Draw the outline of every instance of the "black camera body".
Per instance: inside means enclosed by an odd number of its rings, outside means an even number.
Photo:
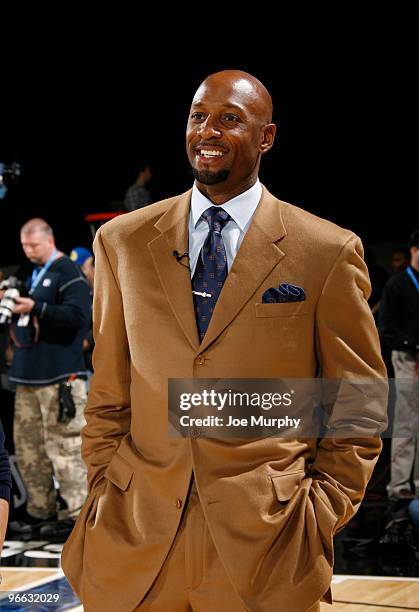
[[[12,318],[14,305],[15,305],[15,298],[20,296],[25,297],[28,295],[27,287],[24,283],[12,275],[11,277],[0,282],[0,291],[6,290],[5,291],[4,295],[0,302],[0,327],[10,324]]]

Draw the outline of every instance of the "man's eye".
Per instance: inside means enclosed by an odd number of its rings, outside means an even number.
[[[226,121],[231,122],[238,121],[238,117],[232,114],[228,114],[224,116],[224,117]]]
[[[194,112],[193,114],[192,112],[191,118],[194,120],[201,121],[203,118],[203,113],[198,112]]]

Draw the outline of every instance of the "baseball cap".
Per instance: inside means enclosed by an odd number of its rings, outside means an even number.
[[[93,253],[91,251],[84,247],[74,247],[71,252],[69,256],[71,260],[80,266],[82,266],[85,261],[90,257],[93,257]]]

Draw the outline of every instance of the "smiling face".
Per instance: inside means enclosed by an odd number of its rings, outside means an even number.
[[[186,138],[187,154],[199,189],[215,203],[220,204],[250,188],[257,179],[261,155],[269,150],[272,146],[275,134],[275,125],[271,123],[272,106],[269,94],[261,83],[250,75],[237,71],[224,71],[210,76],[199,87],[193,99],[187,127]]]

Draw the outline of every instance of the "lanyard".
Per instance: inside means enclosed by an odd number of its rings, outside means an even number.
[[[411,278],[416,287],[417,291],[419,291],[419,282],[410,266],[406,269],[407,272]]]
[[[52,264],[56,258],[58,253],[55,248],[51,256],[38,273],[35,268],[32,273],[31,283],[29,292],[29,296],[33,294],[40,281]]]

